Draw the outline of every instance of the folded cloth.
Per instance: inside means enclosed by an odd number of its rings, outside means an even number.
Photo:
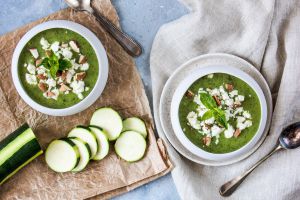
[[[250,157],[240,162],[228,166],[216,167],[203,166],[192,162],[179,155],[170,147],[169,152],[176,166],[172,173],[176,187],[182,199],[222,199],[217,190],[222,184],[243,172],[273,148],[283,127],[295,121],[300,121],[300,5],[300,1],[293,0],[287,1],[263,0],[181,0],[191,9],[190,13],[173,22],[162,26],[156,36],[152,49],[150,61],[153,90],[154,113],[156,117],[156,122],[159,123],[158,116],[158,106],[161,92],[166,81],[175,69],[188,60],[201,54],[221,52],[233,54],[245,59],[254,65],[263,74],[269,85],[273,95],[274,111],[269,135],[261,147]],[[229,199],[299,199],[300,189],[300,149],[288,151],[283,151],[274,155],[252,173],[239,188]],[[160,136],[165,138],[163,132],[159,129]]]

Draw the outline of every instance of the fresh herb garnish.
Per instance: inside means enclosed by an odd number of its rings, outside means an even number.
[[[63,71],[64,70],[71,68],[72,66],[71,62],[65,59],[60,58],[60,60],[53,52],[47,57],[45,57],[39,65],[40,66],[42,65],[46,68],[50,70],[51,77],[54,79],[55,77],[56,79],[56,75],[59,70]]]
[[[216,102],[212,96],[206,93],[200,93],[200,100],[205,107],[209,109],[202,117],[202,120],[204,120],[208,119],[212,117],[214,117],[218,124],[226,128],[226,129],[228,128],[228,124],[226,120],[225,112],[219,108],[218,107]]]

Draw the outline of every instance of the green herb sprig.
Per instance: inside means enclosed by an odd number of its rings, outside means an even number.
[[[62,71],[68,69],[72,67],[72,65],[70,61],[62,58],[57,58],[59,57],[55,55],[53,51],[51,51],[50,56],[48,53],[48,56],[44,58],[40,64],[38,66],[44,65],[43,66],[46,68],[50,70],[51,77],[54,79],[56,78],[56,75],[58,71]]]
[[[200,96],[200,100],[205,107],[210,110],[208,110],[206,113],[205,112],[201,119],[204,120],[206,120],[212,117],[214,117],[218,124],[226,128],[226,129],[228,128],[228,124],[226,120],[225,112],[219,108],[218,107],[216,102],[211,95],[210,95],[206,93],[201,93]]]

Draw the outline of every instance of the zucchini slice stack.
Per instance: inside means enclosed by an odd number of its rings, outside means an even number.
[[[29,124],[24,124],[0,142],[0,185],[31,161],[43,153],[43,152],[32,130],[28,125]]]
[[[87,165],[90,160],[101,160],[107,156],[109,152],[109,141],[115,141],[115,145],[114,145],[116,153],[123,159],[129,162],[134,162],[139,160],[144,156],[146,149],[146,142],[147,130],[144,122],[140,119],[136,117],[127,118],[123,122],[118,112],[109,107],[105,107],[96,110],[93,114],[89,126],[77,126],[70,131],[67,138],[63,138],[52,141],[47,148],[45,156],[46,162],[51,169],[57,172],[69,172],[67,171],[77,172],[82,171]]]

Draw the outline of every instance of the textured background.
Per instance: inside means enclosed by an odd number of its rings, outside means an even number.
[[[143,55],[136,59],[136,63],[142,77],[146,90],[149,99],[152,105],[151,80],[149,69],[149,55],[153,39],[159,27],[163,24],[179,17],[186,13],[188,11],[175,0],[112,0],[118,11],[122,27],[128,33],[136,38],[142,45],[144,49]],[[9,0],[11,1],[0,0],[2,8],[0,12],[0,35],[4,34],[15,29],[16,28],[40,18],[61,9],[65,8],[66,6],[63,0]],[[138,199],[150,200],[155,199],[179,199],[170,174],[166,176],[139,188],[129,193],[116,198],[114,199],[129,199],[133,200]]]

